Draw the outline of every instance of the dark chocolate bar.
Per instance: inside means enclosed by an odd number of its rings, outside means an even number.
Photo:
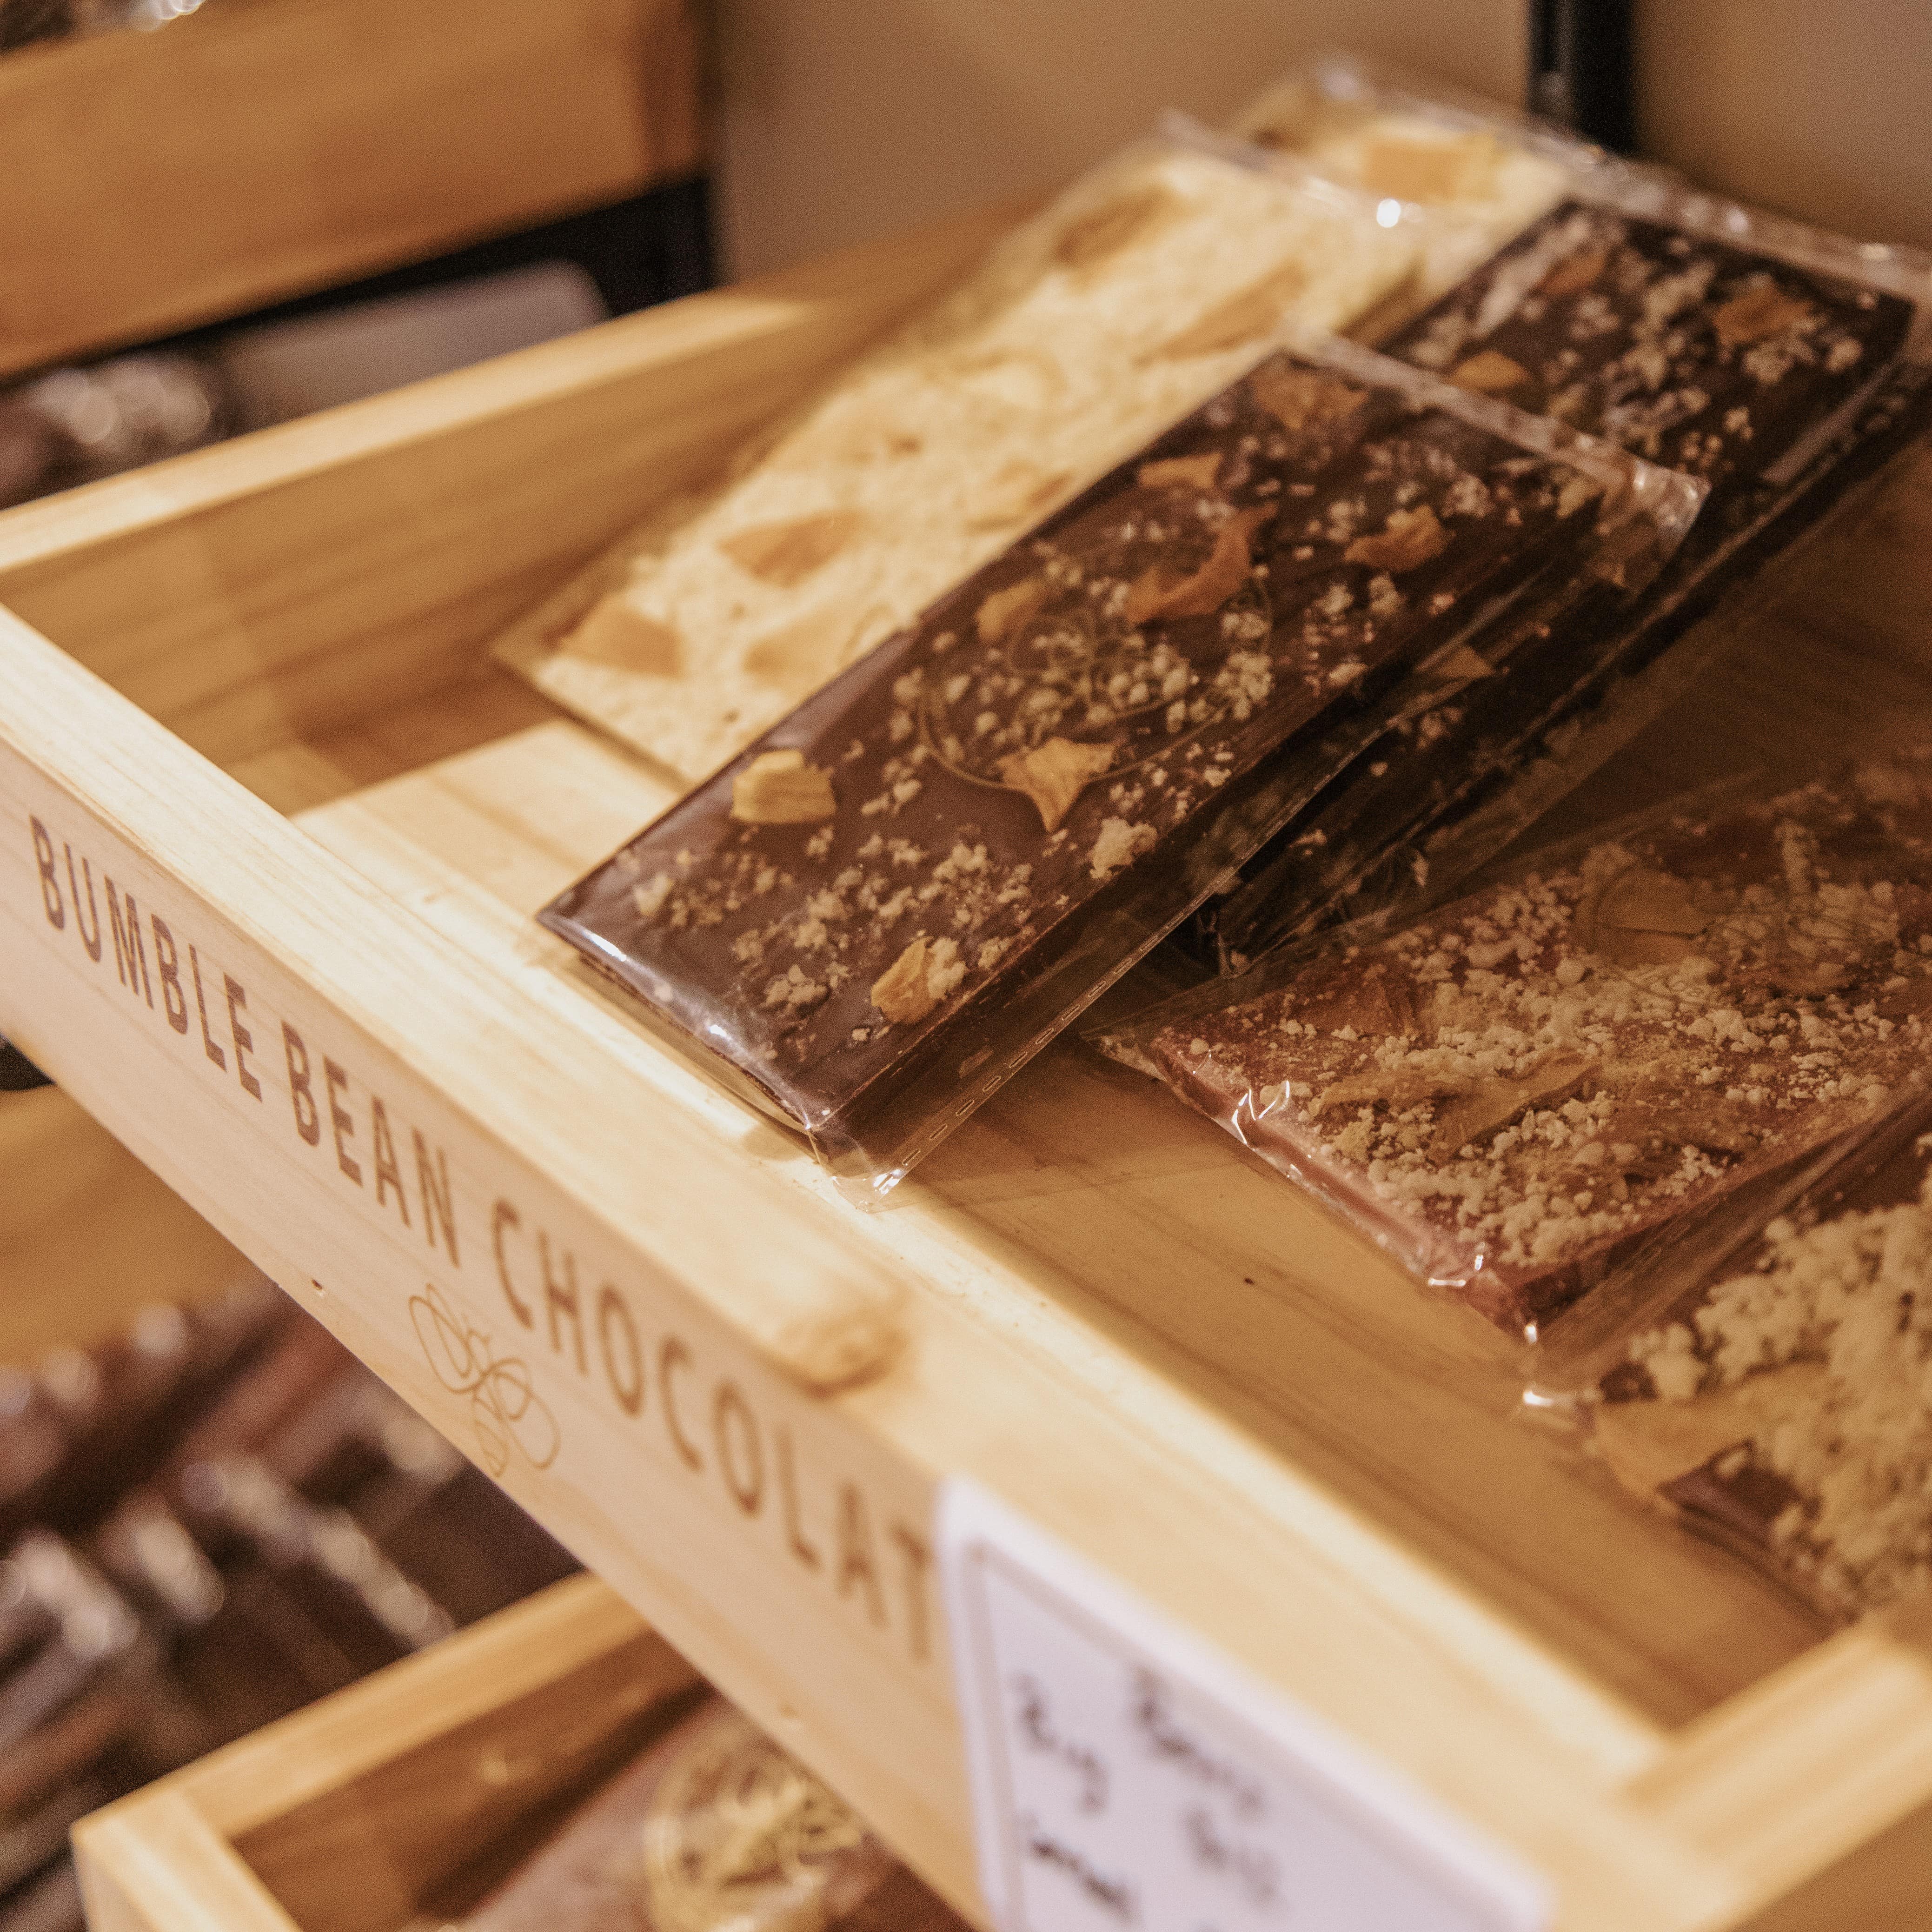
[[[1601,478],[1389,386],[1279,353],[1101,482],[842,676],[544,911],[541,917],[832,1156],[907,1144],[909,1110],[956,1118],[989,1060],[1008,1072],[1255,848],[1281,814],[1270,764],[1288,742],[1348,706],[1366,705],[1405,664],[1462,638],[1545,570],[1580,574],[1595,544]],[[947,1091],[912,1100],[928,1075]]]
[[[1800,535],[1926,424],[1932,404],[1924,365],[1898,362],[1918,314],[1913,301],[1610,208],[1570,202],[1556,209],[1383,346],[1384,352],[1709,480],[1711,494],[1684,540],[1634,607],[1602,595],[1453,698],[1410,722],[1369,759],[1360,760],[1246,868],[1238,890],[1202,909],[1196,947],[1229,970],[1332,916],[1346,894],[1352,915],[1417,904],[1443,882],[1414,842],[1502,794],[1547,734],[1606,701],[1712,608],[1721,593]],[[1488,855],[1472,839],[1456,849],[1465,871]]]

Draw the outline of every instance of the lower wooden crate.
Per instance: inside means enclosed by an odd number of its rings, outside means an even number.
[[[434,1924],[439,1894],[475,1860],[516,1848],[560,1794],[582,1786],[642,1746],[669,1708],[699,1682],[695,1673],[602,1582],[577,1577],[104,1809],[79,1825],[74,1838],[92,1932],[391,1932]],[[1925,1807],[1741,1929],[1741,1932],[1922,1932],[1932,1867],[1932,1807]]]
[[[75,1852],[92,1932],[394,1932],[418,1919],[464,1868],[502,1852],[545,1807],[625,1761],[701,1680],[605,1586],[576,1577],[97,1812],[74,1829]]]
[[[1761,1580],[1638,1510],[1514,1418],[1516,1366],[1499,1336],[1435,1301],[1200,1120],[1070,1043],[1048,1052],[870,1217],[847,1208],[794,1142],[716,1091],[530,923],[533,910],[663,801],[662,779],[479,664],[492,631],[972,255],[994,223],[968,224],[666,310],[0,519],[0,1026],[636,1605],[698,1667],[852,1801],[942,1893],[975,1910],[970,1832],[929,1525],[938,1483],[970,1474],[1548,1874],[1561,1932],[1704,1932],[1743,1925],[1932,1801],[1932,1642],[1905,1616],[1828,1636]],[[1727,641],[1705,686],[1604,784],[1682,786],[1801,732],[1821,754],[1882,690],[1898,730],[1932,718],[1923,535],[1932,525],[1932,463],[1920,455],[1886,484],[1841,550],[1792,560],[1775,604]],[[179,979],[158,991],[66,912],[59,850],[167,923]],[[496,1426],[503,1388],[537,1397],[522,1432]]]

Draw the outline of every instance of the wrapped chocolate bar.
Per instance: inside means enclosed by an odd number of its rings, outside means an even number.
[[[1330,53],[1278,80],[1238,112],[1228,124],[1230,135],[1300,174],[1312,172],[1377,201],[1425,212],[1430,219],[1417,230],[1420,249],[1415,287],[1424,302],[1454,285],[1598,169],[1617,165],[1603,152],[1557,127],[1430,80],[1413,80],[1354,55]]]
[[[1377,705],[1413,665],[1451,660],[1592,593],[1604,574],[1628,584],[1655,568],[1694,511],[1698,488],[1341,343],[1276,352],[939,601],[544,910],[542,920],[636,995],[740,1092],[804,1131],[841,1176],[886,1188],[1270,834],[1349,749],[1378,730]]]
[[[1653,1256],[1630,1281],[1607,1337],[1600,1322],[1583,1348],[1558,1333],[1534,1390],[1539,1406],[1562,1408],[1588,1430],[1590,1449],[1633,1493],[1766,1569],[1834,1618],[1854,1616],[1932,1584],[1932,1091],[1921,1081],[1862,1130],[1781,1190]]]
[[[1666,176],[1597,158],[1573,170],[1570,192],[1476,272],[1383,344],[1385,352],[1709,481],[1712,496],[1690,536],[1638,605],[1573,616],[1558,634],[1523,639],[1511,660],[1402,728],[1252,863],[1241,887],[1204,916],[1223,964],[1235,965],[1306,931],[1344,905],[1354,914],[1416,902],[1420,874],[1432,892],[1482,861],[1634,734],[1682,680],[1678,668],[1653,679],[1644,673],[1724,592],[1807,530],[1932,418],[1932,260],[1913,250],[1863,245],[1695,192]],[[1364,88],[1349,112],[1385,113],[1390,104]],[[1387,855],[1408,848],[1398,870]]]
[[[1152,1071],[1282,1173],[1311,1190],[1418,1276],[1504,1326],[1534,1336],[1660,1228],[1817,1152],[1913,1076],[1925,1058],[1932,1006],[1932,754],[1870,764],[1762,801],[1740,785],[1700,796],[1532,861],[1512,877],[1392,934],[1344,932],[1154,1009],[1106,1042],[1115,1056]]]
[[[966,1932],[964,1923],[901,1864],[834,1795],[737,1712],[712,1700],[681,1719],[566,1817],[550,1838],[467,1909],[442,1914],[448,1932]]]
[[[559,701],[693,782],[705,776],[948,588],[1247,365],[1282,324],[1340,332],[1361,322],[1411,277],[1418,223],[1396,211],[1383,222],[1373,199],[1237,164],[1186,140],[1152,140],[1106,162],[1004,239],[965,281],[737,454],[722,482],[667,503],[598,566],[534,612],[498,644],[498,655]]]

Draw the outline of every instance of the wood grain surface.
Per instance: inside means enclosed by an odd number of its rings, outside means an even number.
[[[700,164],[694,32],[684,0],[417,0],[399,7],[386,0],[226,0],[158,33],[124,33],[29,48],[0,63],[0,376],[223,317],[633,194]]]

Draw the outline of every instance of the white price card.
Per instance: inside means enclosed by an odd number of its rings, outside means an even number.
[[[1167,1619],[982,1490],[955,1480],[940,1494],[938,1544],[971,1780],[982,1889],[1001,1932],[1538,1932],[1548,1919],[1548,1888],[1511,1857],[1475,1834],[1400,1776]]]

